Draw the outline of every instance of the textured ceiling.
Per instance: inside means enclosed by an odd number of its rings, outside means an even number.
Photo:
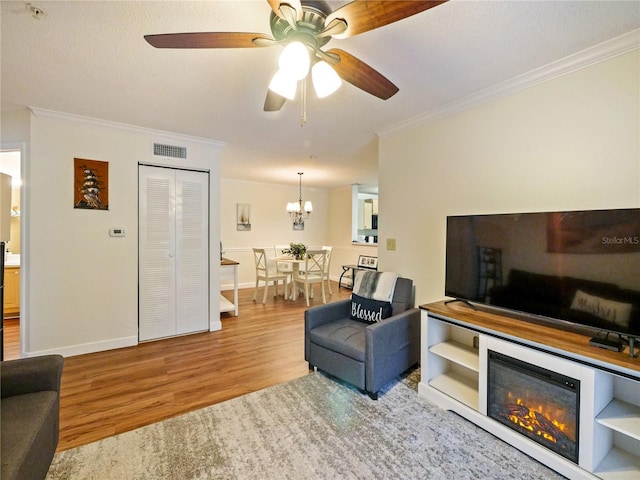
[[[331,188],[357,183],[377,183],[377,132],[386,131],[412,118],[428,115],[484,90],[605,41],[640,28],[640,3],[636,1],[452,1],[407,19],[345,40],[331,40],[325,48],[342,48],[380,71],[399,87],[399,93],[385,102],[345,83],[337,93],[321,101],[309,94],[306,126],[300,127],[300,100],[288,102],[280,112],[266,114],[262,109],[268,84],[276,69],[280,47],[246,49],[184,50],[154,49],[143,40],[145,34],[200,31],[256,32],[269,34],[269,7],[266,1],[30,1],[45,11],[37,20],[24,2],[1,1],[1,105],[3,111],[31,106],[217,140],[227,143],[222,153],[222,175],[229,178],[297,184],[297,171],[305,171],[304,185]],[[347,2],[328,2],[334,9]]]

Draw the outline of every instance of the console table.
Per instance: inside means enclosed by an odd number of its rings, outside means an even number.
[[[228,278],[233,278],[234,284],[234,302],[232,303],[222,295],[220,295],[220,313],[233,311],[235,316],[239,315],[238,306],[238,270],[239,262],[225,258],[222,258],[220,263],[221,267],[220,274],[221,279]]]
[[[339,288],[343,286],[342,284],[343,278],[346,273],[350,271],[352,272],[350,277],[348,276],[347,278],[352,280],[351,287],[353,286],[353,279],[355,276],[355,271],[360,269],[361,268],[356,265],[342,265],[343,272],[341,274],[339,278]],[[345,288],[349,288],[349,286],[345,284],[344,286]]]
[[[599,478],[609,480],[640,478],[640,358],[630,358],[628,348],[621,352],[613,352],[588,345],[590,336],[554,327],[546,323],[533,323],[486,311],[475,311],[464,304],[437,302],[421,306],[421,354],[422,376],[419,386],[419,394],[448,410],[454,411],[570,479]],[[579,410],[579,454],[577,464],[567,459],[488,416],[488,359],[490,351],[500,353],[552,371],[570,375],[580,381]]]
[[[342,265],[343,272],[341,274],[339,278],[339,288],[343,286],[346,288],[353,288],[353,280],[355,277],[355,271],[361,271],[359,270],[368,271],[375,271],[376,269],[371,268],[367,268],[356,265]],[[347,276],[346,278],[351,280],[351,286],[346,284],[342,285],[343,278],[345,274],[351,270],[351,276]]]

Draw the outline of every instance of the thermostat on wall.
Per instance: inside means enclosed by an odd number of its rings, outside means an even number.
[[[125,230],[122,228],[111,228],[109,231],[109,235],[112,237],[124,237],[125,235]]]

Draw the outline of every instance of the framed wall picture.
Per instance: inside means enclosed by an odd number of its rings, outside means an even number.
[[[74,158],[74,208],[82,209],[105,210],[109,210],[109,185],[108,162],[102,161]]]
[[[246,203],[237,203],[237,231],[251,231],[251,219],[250,215],[251,209],[251,205]]]
[[[358,267],[370,269],[377,270],[378,257],[360,255],[358,259]]]

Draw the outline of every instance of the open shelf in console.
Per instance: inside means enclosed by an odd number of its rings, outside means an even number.
[[[614,398],[596,418],[599,423],[611,429],[640,441],[640,407],[625,402]]]
[[[477,349],[463,344],[456,341],[445,341],[430,347],[430,352],[454,362],[475,372],[479,372],[479,362],[478,351]]]
[[[448,371],[429,381],[429,385],[438,390],[448,395],[475,410],[478,410],[478,381],[470,377],[455,371]]]
[[[635,455],[628,453],[623,450],[613,447],[595,470],[593,473],[604,480],[626,480],[639,478],[640,474],[640,459]]]
[[[427,333],[428,354],[427,381],[428,385],[477,411],[479,403],[479,378],[479,352],[477,346],[478,336],[475,332],[443,322],[435,320],[429,322]]]
[[[597,458],[602,458],[594,470],[595,475],[607,480],[625,480],[629,478],[640,478],[640,388],[637,382],[612,375],[602,374],[603,379],[597,393],[600,397],[600,403],[609,402],[595,417],[595,434],[601,441],[595,446],[594,453]]]

